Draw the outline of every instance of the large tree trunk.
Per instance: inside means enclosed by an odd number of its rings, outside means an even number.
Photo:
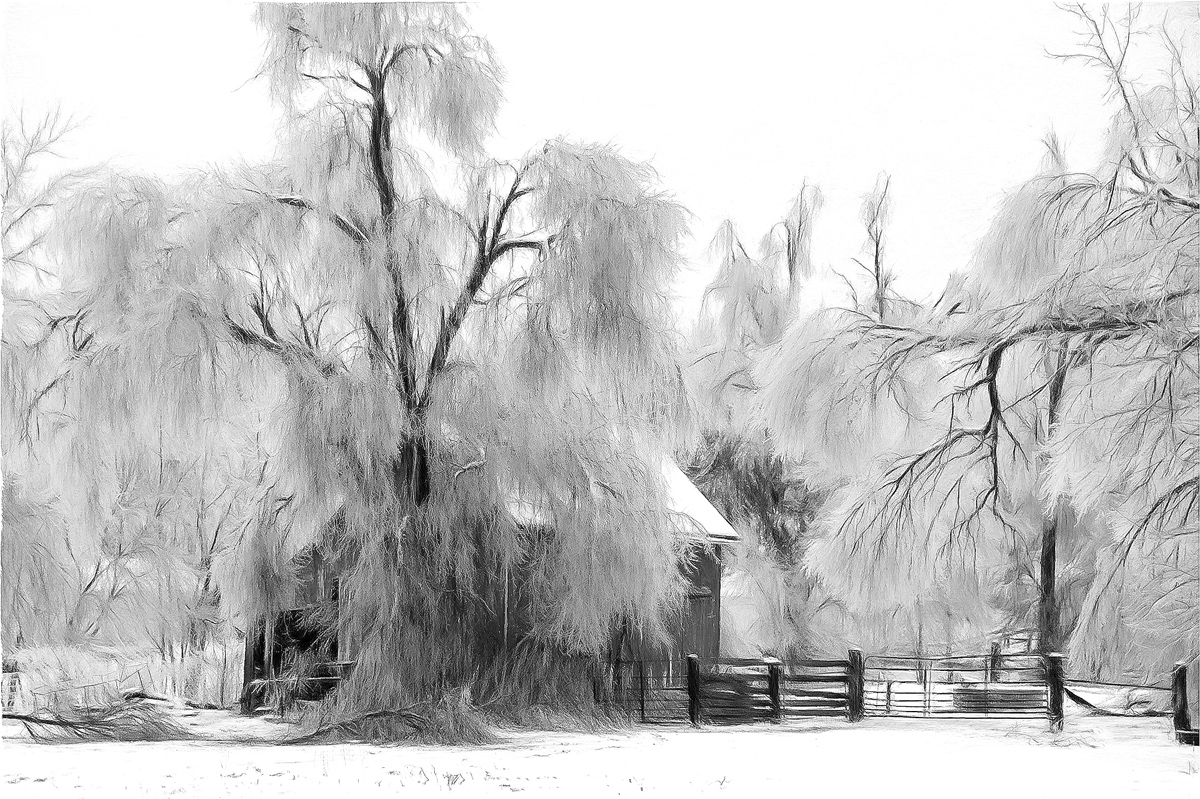
[[[1065,498],[1055,497],[1052,501],[1052,506],[1043,510],[1043,517],[1040,556],[1038,608],[1038,649],[1042,654],[1060,651],[1062,644],[1061,630],[1056,581],[1057,569],[1057,554],[1059,534],[1066,525],[1068,509]],[[1057,353],[1054,373],[1048,387],[1048,422],[1045,439],[1049,439],[1057,424],[1069,357],[1068,350],[1064,346]]]
[[[1066,514],[1065,499],[1057,498],[1053,509],[1044,516],[1042,530],[1040,564],[1038,608],[1038,631],[1039,651],[1043,653],[1059,652],[1062,645],[1060,619],[1060,610],[1058,606],[1056,578],[1057,568],[1057,545],[1059,532],[1066,524]]]

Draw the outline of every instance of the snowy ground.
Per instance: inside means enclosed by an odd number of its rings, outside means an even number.
[[[28,741],[19,726],[6,721],[0,762],[0,794],[6,797],[130,796],[135,797],[330,797],[334,799],[404,795],[488,796],[515,793],[574,796],[683,795],[874,796],[985,797],[1200,797],[1197,749],[1173,744],[1168,718],[1129,719],[1071,716],[1061,735],[1047,733],[1044,722],[871,719],[853,725],[837,720],[724,728],[646,728],[601,735],[512,733],[504,744],[481,747],[428,747],[345,745],[279,746],[209,742],[42,745]],[[216,711],[199,711],[188,720],[213,736],[264,735],[273,725]]]

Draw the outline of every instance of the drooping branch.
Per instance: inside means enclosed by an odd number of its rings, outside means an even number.
[[[328,219],[352,241],[359,246],[365,246],[369,241],[368,235],[357,225],[346,217],[330,210],[320,208],[310,201],[302,197],[291,195],[281,195],[275,196],[258,193],[282,204],[318,214]]]
[[[980,374],[941,399],[950,403],[950,426],[942,436],[921,451],[898,458],[885,473],[879,492],[856,503],[841,525],[842,532],[851,534],[858,525],[881,529],[914,522],[914,503],[924,498],[950,467],[966,467],[944,492],[938,513],[950,499],[961,502],[962,482],[977,465],[986,468],[987,483],[978,491],[958,520],[966,529],[985,512],[1004,527],[1009,527],[1002,504],[1001,433],[1020,451],[1020,443],[1008,428],[1005,416],[1017,403],[1003,401],[1000,391],[1000,374],[1005,354],[1020,344],[1051,340],[1068,349],[1074,336],[1083,338],[1088,349],[1142,334],[1155,325],[1168,324],[1173,317],[1172,304],[1197,295],[1197,289],[1183,289],[1107,307],[1090,308],[1082,314],[1061,310],[1011,330],[1005,328],[1002,314],[991,324],[977,326],[969,332],[927,333],[900,326],[866,323],[855,329],[865,338],[873,337],[885,341],[879,358],[868,368],[868,379],[876,396],[914,359],[962,353],[964,357],[946,367],[946,377],[962,372]],[[1022,395],[1019,401],[1027,401],[1045,392],[1052,407],[1057,406],[1067,372],[1086,361],[1073,352],[1055,372],[1053,379]],[[988,414],[980,426],[959,424],[958,403],[969,403],[979,390],[984,394]]]
[[[227,314],[224,318],[224,323],[231,336],[240,344],[272,354],[285,362],[294,360],[298,360],[312,364],[323,376],[331,376],[342,370],[334,361],[320,357],[314,349],[306,349],[293,342],[282,339],[273,329],[265,329],[261,334],[241,324]]]

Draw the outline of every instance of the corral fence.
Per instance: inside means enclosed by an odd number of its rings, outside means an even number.
[[[617,662],[612,670],[613,701],[644,723],[737,724],[805,718],[841,718],[854,722],[868,716],[988,718],[1046,717],[1054,727],[1061,728],[1063,715],[1063,683],[1062,656],[1002,655],[995,646],[988,655],[935,658],[864,656],[860,650],[849,650],[845,659],[811,659],[786,662],[769,658],[701,658],[695,655],[675,660],[644,660]]]
[[[1062,659],[1060,655],[1004,654],[996,646],[989,654],[936,657],[871,656],[865,659],[865,715],[907,717],[1014,718],[1047,716],[1056,726],[1062,724]]]
[[[863,656],[860,650],[849,650],[845,659],[782,661],[770,658],[701,658],[692,654],[683,659],[619,661],[613,666],[611,700],[645,724],[741,724],[803,718],[842,718],[854,722],[866,717],[1017,719],[1046,718],[1054,729],[1062,730],[1066,695],[1078,701],[1067,685],[1062,654],[1005,653],[998,643],[988,654],[935,657]],[[1190,718],[1187,696],[1187,666],[1179,662],[1171,675],[1171,712],[1178,742],[1196,744],[1197,735]],[[1090,682],[1070,680],[1072,686]]]
[[[692,654],[683,659],[622,661],[613,666],[613,701],[644,723],[735,724],[780,721],[793,718],[814,717],[858,719],[862,714],[862,654],[852,650],[846,659],[781,661],[769,658],[701,658]]]

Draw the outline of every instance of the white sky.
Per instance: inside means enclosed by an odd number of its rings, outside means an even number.
[[[1086,169],[1096,160],[1110,113],[1103,77],[1082,65],[1050,59],[1044,51],[1067,51],[1077,39],[1072,18],[1049,3],[778,3],[713,5],[495,2],[476,6],[469,15],[477,31],[490,39],[507,70],[507,99],[491,149],[498,157],[515,157],[554,135],[617,143],[628,156],[651,159],[671,192],[695,215],[689,254],[693,267],[678,288],[688,309],[713,273],[701,254],[720,220],[731,217],[749,248],[781,216],[806,176],[827,195],[813,244],[817,265],[846,271],[863,244],[857,209],[881,169],[892,174],[893,208],[888,259],[899,273],[898,290],[917,299],[936,296],[950,270],[963,267],[1002,195],[1035,172],[1043,153],[1041,139],[1052,127],[1064,141],[1072,164]],[[2,23],[5,114],[22,108],[31,116],[55,104],[86,122],[63,147],[67,165],[107,161],[162,173],[242,158],[268,158],[276,122],[262,81],[253,81],[263,46],[248,3],[47,2],[6,3]],[[839,302],[828,287],[813,289],[811,301]]]

